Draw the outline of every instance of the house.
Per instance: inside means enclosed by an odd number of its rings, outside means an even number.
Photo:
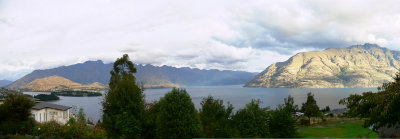
[[[61,124],[66,124],[72,115],[72,114],[70,111],[71,107],[67,106],[60,105],[44,102],[40,102],[33,106],[31,111],[32,115],[31,115],[33,119],[40,123],[52,121],[55,121]]]
[[[0,98],[0,104],[3,104],[5,100],[6,99]]]

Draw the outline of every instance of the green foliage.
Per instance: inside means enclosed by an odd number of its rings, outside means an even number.
[[[42,101],[58,100],[59,100],[59,97],[57,96],[53,93],[49,94],[51,95],[41,94],[35,96],[33,97]]]
[[[271,111],[271,115],[269,127],[271,135],[274,138],[290,138],[297,137],[298,133],[297,132],[296,124],[297,120],[293,115],[297,109],[297,105],[294,105],[294,99],[290,95],[283,101],[285,101],[284,105],[279,105],[277,109],[273,111]]]
[[[159,110],[159,106],[157,101],[152,102],[154,103],[150,103],[146,104],[145,119],[144,127],[143,129],[144,133],[143,134],[143,138],[155,138],[156,129],[156,125],[157,113]]]
[[[248,138],[257,138],[262,137],[260,138],[270,137],[269,126],[269,121],[270,116],[268,111],[269,107],[263,108],[260,107],[260,100],[253,100],[248,104],[247,104],[245,108],[238,110],[234,116],[233,117],[234,124],[241,137]]]
[[[320,110],[319,109],[318,105],[316,103],[316,99],[315,101],[314,96],[310,91],[307,95],[307,99],[305,103],[302,104],[302,108],[300,109],[305,113],[303,114],[309,118],[310,121],[311,119],[311,117],[322,117],[322,114]]]
[[[301,118],[299,122],[300,122],[300,125],[305,126],[309,126],[310,124],[310,120],[305,118]]]
[[[378,93],[369,92],[365,92],[361,95],[355,94],[351,95],[347,98],[343,99],[338,103],[345,104],[349,109],[348,114],[354,117],[356,116],[362,118],[368,118],[365,122],[365,127],[373,126],[374,129],[377,129],[381,127],[389,127],[396,126],[400,124],[400,112],[399,114],[400,106],[400,73],[397,73],[394,79],[396,81],[388,83],[384,83],[381,87],[378,87]]]
[[[88,126],[80,123],[74,120],[76,119],[72,118],[68,121],[68,123],[64,125],[60,125],[60,124],[54,121],[43,123],[38,124],[34,127],[32,131],[32,135],[37,137],[40,138],[71,138],[78,139],[82,138],[87,139],[101,139],[106,138],[106,133],[102,128],[97,126],[93,127]]]
[[[30,98],[24,95],[16,93],[12,93],[8,94],[4,102],[0,107],[0,133],[1,135],[10,134],[24,134],[30,131],[30,130],[34,125],[34,121],[30,118],[31,112],[31,108],[34,106],[35,102]]]
[[[103,95],[99,92],[82,91],[71,91],[66,90],[62,91],[53,92],[50,94],[54,94],[60,96],[73,96],[77,97],[90,96],[88,97],[93,96],[101,96]]]
[[[325,108],[320,111],[325,113],[326,112],[330,112],[330,108],[331,107],[327,106]]]
[[[111,75],[109,86],[109,90],[107,94],[105,94],[105,98],[102,103],[103,107],[103,125],[109,137],[114,138],[124,137],[137,138],[141,136],[143,125],[145,109],[145,103],[144,98],[143,89],[136,85],[136,81],[135,77],[132,73],[136,73],[136,69],[133,63],[129,59],[129,57],[126,53],[123,57],[119,58],[115,61]]]
[[[232,105],[228,103],[228,107],[226,109],[223,104],[223,100],[215,99],[211,96],[206,97],[208,98],[203,98],[203,100],[201,103],[202,108],[201,108],[199,113],[203,128],[204,133],[207,138],[216,138],[231,137],[230,133],[232,133],[233,132],[231,126],[231,119],[233,107]]]
[[[201,137],[202,130],[200,121],[199,116],[190,97],[184,89],[174,89],[163,96],[160,100],[158,104],[159,110],[157,113],[156,124],[156,138],[192,138]]]
[[[80,108],[77,116],[77,121],[79,124],[86,125],[86,115],[83,110],[83,108]]]

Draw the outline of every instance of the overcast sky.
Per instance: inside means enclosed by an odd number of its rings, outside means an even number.
[[[330,47],[345,47],[356,44],[375,43],[381,46],[396,50],[400,50],[400,1],[376,1],[362,0],[356,1],[342,0],[323,1],[281,0],[232,0],[228,1],[216,0],[179,1],[175,0],[74,0],[0,0],[0,79],[15,80],[36,69],[52,68],[63,65],[69,65],[91,60],[102,60],[107,63],[111,62],[125,53],[129,54],[134,63],[144,64],[165,65],[180,67],[192,67],[204,69],[221,69],[260,72],[273,63],[287,60],[293,54],[304,51],[321,50]]]

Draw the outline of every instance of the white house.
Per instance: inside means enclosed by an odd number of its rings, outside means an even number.
[[[72,114],[70,112],[70,108],[72,107],[60,105],[44,102],[38,102],[40,103],[36,103],[36,105],[32,107],[31,114],[32,112],[32,117],[38,122],[42,123],[44,122],[55,121],[61,124],[66,124],[70,118]]]

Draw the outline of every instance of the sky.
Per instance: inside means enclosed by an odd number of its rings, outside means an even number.
[[[132,61],[139,64],[167,65],[177,67],[188,67],[204,69],[212,69],[260,72],[273,63],[284,61],[299,52],[318,50],[334,47],[341,48],[356,44],[373,43],[395,50],[400,50],[400,1],[344,0],[228,0],[202,0],[196,1],[178,0],[33,0],[0,0],[0,79],[15,80],[37,69],[45,69],[85,62],[89,60],[102,60],[106,63],[110,63],[125,54],[129,54]]]

